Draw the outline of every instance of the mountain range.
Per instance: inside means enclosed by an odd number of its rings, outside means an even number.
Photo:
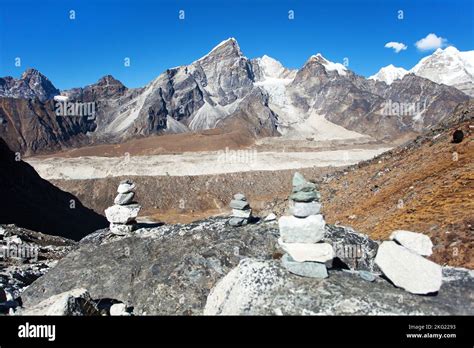
[[[373,80],[383,81],[390,85],[395,80],[403,78],[407,74],[411,73],[428,79],[437,83],[452,86],[457,88],[470,96],[474,96],[474,50],[470,51],[462,52],[457,49],[452,45],[444,49],[438,48],[433,54],[423,58],[411,69],[407,70],[403,68],[393,66],[392,64],[382,68],[374,75],[368,78]]]
[[[299,70],[287,69],[274,59],[267,56],[251,59],[245,57],[234,37],[221,42],[203,57],[188,65],[168,69],[142,88],[130,89],[108,74],[96,83],[82,88],[58,91],[48,79],[35,69],[28,69],[19,80],[10,77],[0,78],[0,134],[12,149],[28,154],[53,151],[82,144],[119,143],[131,138],[158,134],[196,132],[213,128],[242,128],[257,138],[269,136],[330,138],[364,136],[379,140],[395,140],[407,134],[418,133],[447,116],[459,103],[469,100],[469,96],[458,89],[432,80],[441,76],[451,76],[449,80],[459,88],[472,84],[470,52],[461,52],[463,59],[455,62],[440,58],[455,51],[454,47],[436,51],[432,56],[423,59],[416,67],[416,73],[395,75],[387,68],[377,77],[365,78],[356,74],[343,65],[329,61],[320,54],[311,56]],[[55,112],[61,100],[76,103],[94,103],[94,117],[58,117]],[[410,107],[409,112],[394,113],[386,107],[393,104]],[[466,74],[459,82],[449,74],[460,69]]]

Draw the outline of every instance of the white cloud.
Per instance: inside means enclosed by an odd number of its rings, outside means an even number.
[[[385,48],[390,48],[394,49],[395,52],[398,53],[402,50],[406,50],[407,48],[408,47],[404,44],[399,42],[389,42],[385,44]]]
[[[447,42],[447,39],[440,37],[433,33],[429,33],[426,37],[421,39],[415,43],[415,45],[420,51],[432,50],[446,46]]]

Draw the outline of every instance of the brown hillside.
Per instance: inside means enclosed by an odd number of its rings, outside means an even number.
[[[425,233],[431,237],[434,245],[434,255],[430,258],[439,263],[474,268],[474,152],[473,141],[474,125],[473,118],[474,102],[460,107],[450,120],[413,141],[381,155],[370,161],[354,166],[327,178],[327,183],[322,185],[322,194],[324,201],[324,212],[328,222],[351,226],[368,234],[373,238],[383,240],[388,238],[392,231],[402,229]],[[458,144],[452,143],[452,133],[457,129],[462,129],[465,135],[464,140]]]

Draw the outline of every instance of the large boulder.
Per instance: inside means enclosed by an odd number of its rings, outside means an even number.
[[[92,300],[89,293],[84,289],[75,289],[51,297],[31,307],[23,309],[19,312],[20,315],[39,316],[76,316],[95,315],[99,315],[99,312],[95,304]]]
[[[443,269],[444,279],[443,285],[437,296],[420,296],[411,294],[395,287],[383,278],[377,276],[374,282],[366,281],[355,271],[329,270],[329,278],[319,279],[302,277],[289,273],[279,261],[245,259],[213,288],[208,298],[204,311],[204,315],[474,315],[474,299],[467,295],[474,288],[474,276],[470,270],[447,268]]]
[[[391,280],[395,285],[415,294],[427,294],[437,292],[441,288],[442,276],[442,270],[439,265],[392,241],[385,241],[380,245],[374,262],[379,266],[385,276]]]

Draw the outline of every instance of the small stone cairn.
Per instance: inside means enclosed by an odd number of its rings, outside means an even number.
[[[252,210],[250,207],[244,194],[239,193],[234,195],[232,200],[229,205],[232,209],[232,216],[228,223],[231,226],[239,226],[246,225],[250,221],[251,217]]]
[[[118,194],[114,201],[114,205],[105,210],[106,217],[110,224],[110,231],[115,234],[120,235],[126,235],[131,232],[136,228],[136,218],[141,208],[140,205],[133,201],[135,194],[134,190],[135,184],[129,180],[121,181],[117,190]]]
[[[320,194],[317,190],[315,184],[307,181],[299,172],[294,174],[292,183],[293,187],[290,197],[290,208],[291,216],[282,216],[279,220],[279,229],[280,233],[279,244],[286,253],[282,258],[282,264],[291,273],[306,277],[317,278],[326,278],[328,275],[326,266],[332,266],[332,261],[335,255],[332,245],[321,242],[325,233],[325,221],[323,217],[320,213],[321,206],[320,199]]]

